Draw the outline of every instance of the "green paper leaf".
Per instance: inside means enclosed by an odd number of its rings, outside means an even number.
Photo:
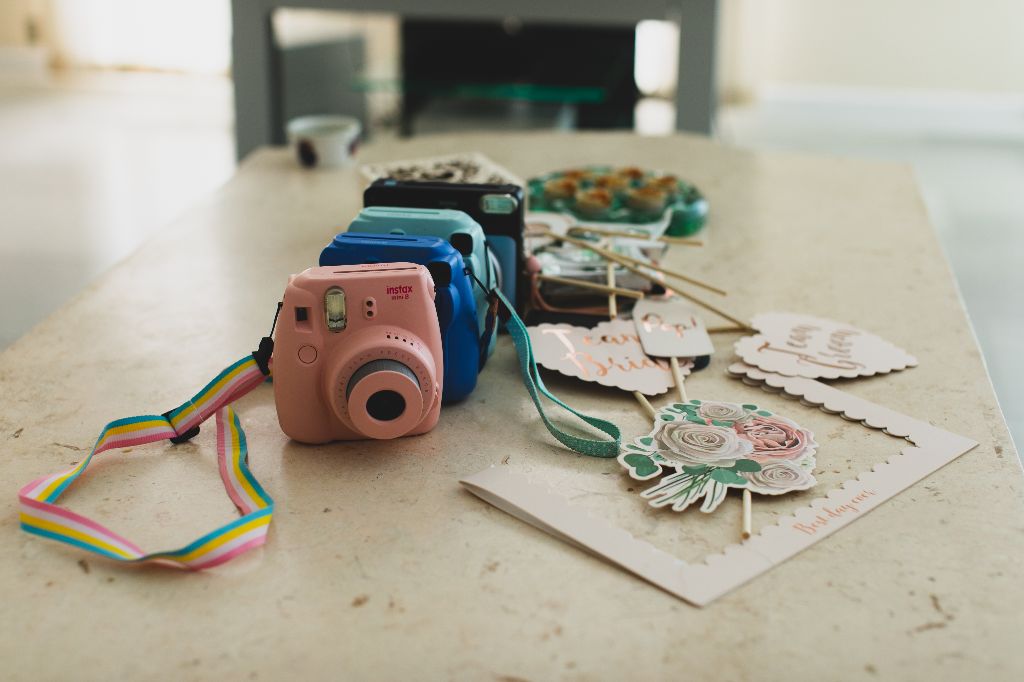
[[[712,425],[729,428],[733,426],[733,421],[715,420],[711,420]]]
[[[711,478],[716,481],[723,484],[746,485],[747,481],[736,473],[729,469],[717,468],[711,472]]]
[[[764,410],[760,410],[755,413],[762,416],[771,416],[772,413],[768,411]]]
[[[710,468],[706,465],[702,464],[700,465],[688,465],[682,467],[683,472],[691,475],[696,476],[704,473]]]
[[[637,454],[629,454],[624,457],[624,462],[632,468],[638,476],[645,477],[650,476],[660,471],[660,467],[654,463],[652,459],[646,456]]]
[[[679,410],[685,410],[689,407],[692,407],[685,404],[677,403],[671,406]]]
[[[675,415],[663,414],[659,416],[662,420],[669,421],[674,421],[675,419]]]
[[[690,399],[690,403],[694,405],[701,405],[702,403],[702,401],[696,399],[692,399],[691,401]]]
[[[651,446],[653,442],[653,438],[648,436],[649,437],[644,437],[637,439],[639,440],[637,441],[646,446]]]
[[[631,444],[627,444],[626,447],[628,449],[643,452],[644,450],[638,446]]]
[[[745,459],[739,459],[731,468],[733,471],[756,472],[760,471],[762,467],[759,463],[753,460]]]
[[[686,418],[687,421],[697,424],[706,425],[705,420],[699,417],[691,415]]]
[[[758,409],[758,406],[753,404],[744,404],[743,403],[742,408],[749,411],[754,411]]]

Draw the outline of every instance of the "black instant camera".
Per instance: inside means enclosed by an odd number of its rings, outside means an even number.
[[[524,243],[523,239],[525,206],[523,188],[512,184],[467,184],[421,181],[402,181],[391,179],[378,179],[364,191],[364,207],[374,206],[449,209],[463,211],[476,221],[483,229],[488,246],[495,258],[500,272],[500,289],[520,313],[529,297],[526,288]]]

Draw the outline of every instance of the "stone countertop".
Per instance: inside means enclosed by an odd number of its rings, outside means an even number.
[[[0,599],[8,615],[0,624],[0,666],[8,679],[153,679],[607,679],[1019,679],[1024,676],[1022,571],[1024,518],[1021,470],[950,272],[930,227],[911,172],[904,166],[739,150],[696,137],[651,138],[622,134],[488,134],[427,137],[370,144],[360,152],[363,162],[478,150],[522,176],[588,163],[638,165],[672,171],[700,186],[712,205],[708,247],[672,247],[668,264],[725,287],[728,310],[745,318],[762,311],[788,310],[840,319],[875,332],[919,357],[919,368],[842,384],[844,390],[977,440],[980,446],[836,534],[703,609],[694,608],[481,502],[458,487],[457,479],[490,466],[511,466],[555,487],[575,503],[692,562],[735,541],[738,497],[710,516],[649,510],[614,461],[589,459],[561,449],[541,427],[519,378],[512,344],[503,336],[472,397],[443,411],[438,428],[422,437],[310,447],[290,442],[277,427],[271,388],[260,388],[236,404],[248,436],[253,471],[278,504],[267,546],[215,570],[196,575],[158,567],[126,567],[18,531],[16,490],[23,483],[81,460],[103,425],[115,417],[160,412],[180,403],[226,365],[251,350],[266,332],[288,275],[314,264],[321,248],[360,209],[362,181],[355,170],[302,172],[284,149],[262,150],[248,157],[233,179],[0,354],[0,481],[8,492],[0,504]],[[234,517],[217,475],[213,425],[187,446],[153,445],[102,454],[61,501],[151,549],[176,547]],[[904,442],[726,377],[735,335],[719,334],[712,366],[687,380],[689,397],[761,402],[816,431],[820,486],[831,487],[895,453]],[[617,421],[628,436],[647,432],[647,421],[627,394],[551,376],[549,387],[582,410]],[[755,527],[812,499],[812,494],[755,503]]]

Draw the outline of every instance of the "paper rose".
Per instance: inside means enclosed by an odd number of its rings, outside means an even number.
[[[792,421],[752,404],[739,404],[721,401],[691,400],[685,403],[676,403],[658,410],[652,432],[624,446],[618,460],[633,479],[648,480],[663,476],[656,484],[640,493],[654,507],[668,506],[679,512],[703,497],[700,511],[711,512],[725,499],[728,488],[746,488],[761,494],[776,495],[810,488],[816,483],[813,474],[817,444],[811,432]]]
[[[743,407],[734,403],[710,401],[704,401],[697,407],[697,414],[702,417],[709,420],[741,420],[749,416],[750,412]]]
[[[739,437],[735,431],[724,427],[673,421],[663,422],[655,436],[659,453],[668,460],[684,464],[714,464],[722,466],[730,466],[737,460],[751,453],[753,449],[752,443]]]
[[[748,480],[752,491],[764,494],[780,494],[792,491],[810,489],[816,482],[814,477],[805,469],[787,460],[780,460],[762,464],[760,472],[744,472],[740,475]]]
[[[815,448],[816,444],[811,433],[790,421],[774,417],[752,415],[748,418],[737,422],[732,426],[739,436],[751,442],[754,448],[750,458],[763,464],[775,460],[796,460],[801,458],[809,448]]]

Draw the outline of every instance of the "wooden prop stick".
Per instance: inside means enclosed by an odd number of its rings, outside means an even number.
[[[684,385],[684,379],[681,373],[677,356],[669,356],[670,366],[680,400],[685,403],[688,402],[686,391]]]
[[[743,332],[751,329],[749,325],[718,308],[692,295],[656,278],[651,274],[621,259],[617,253],[609,252],[594,244],[563,235],[558,235],[547,230],[543,235],[555,240],[563,240],[594,252],[608,260],[612,260],[618,263],[628,270],[673,292],[714,313],[740,327]]]
[[[750,489],[743,489],[743,496],[742,529],[742,538],[747,539],[751,537],[752,525],[751,510],[752,512],[752,495]]]
[[[607,264],[606,276],[609,290],[608,301],[609,318],[613,320],[617,317],[617,304],[615,291],[615,263],[608,261]],[[657,412],[644,395],[638,391],[634,391],[633,394],[635,398],[652,420],[657,418]]]
[[[651,264],[616,252],[612,252],[614,256],[623,261],[627,262],[633,265],[647,267],[655,270],[675,279],[677,279],[705,289],[709,291],[723,296],[727,296],[727,292],[720,288],[695,279],[673,270]]]
[[[657,413],[655,409],[647,399],[646,396],[638,391],[634,391],[633,394],[637,401],[652,419],[657,419]]]
[[[569,234],[589,233],[602,236],[630,238],[653,241],[658,241],[672,245],[679,245],[699,247],[703,247],[704,243],[699,240],[678,237],[666,236],[653,237],[643,233],[623,231],[611,230],[589,226],[577,225],[568,229]]]
[[[738,326],[744,331],[751,331],[750,325],[742,321],[717,307],[665,282],[658,283],[665,288],[718,315],[724,319]],[[639,269],[635,269],[631,266],[623,264],[624,267],[637,274],[643,274]]]
[[[610,261],[606,263],[607,269],[607,280],[609,292],[608,299],[609,315],[610,319],[614,319],[618,316],[616,294],[615,268],[616,264]]]
[[[645,296],[643,292],[581,280],[550,275],[537,274],[536,277],[539,281],[544,281],[594,290],[604,293],[636,299],[641,299]]]
[[[670,245],[678,245],[696,247],[702,247],[706,244],[701,240],[663,235],[657,238],[660,241]]]
[[[727,292],[717,287],[665,268],[615,252],[588,241],[567,235],[558,235],[546,230],[545,236],[571,243],[594,252],[608,260],[612,260],[624,266],[632,265],[639,266],[653,270],[724,296]]]

